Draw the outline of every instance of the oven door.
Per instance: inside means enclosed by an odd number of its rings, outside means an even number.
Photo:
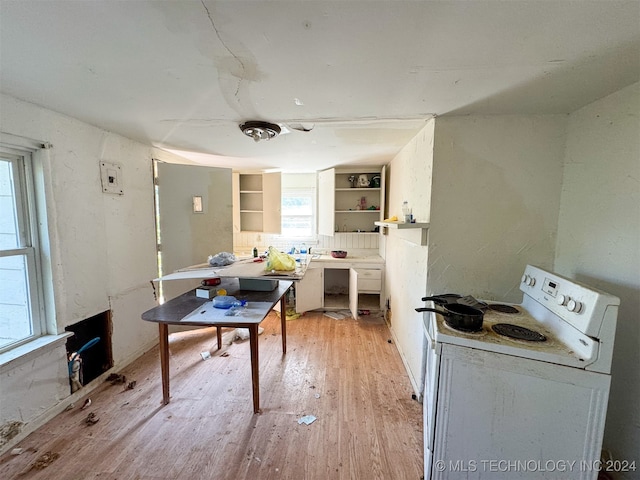
[[[425,340],[425,377],[423,397],[423,408],[424,448],[424,478],[427,479],[431,478],[431,465],[433,457],[433,446],[435,431],[435,426],[438,383],[440,362],[441,344],[436,343],[433,337],[432,322],[435,321],[434,314],[430,312],[424,312],[423,317]]]

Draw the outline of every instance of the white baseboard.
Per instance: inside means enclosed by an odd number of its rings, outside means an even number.
[[[402,351],[398,346],[399,345],[397,337],[394,330],[390,324],[386,323],[392,336],[396,348],[399,353],[404,366],[414,391],[415,399],[421,403],[423,394],[422,387],[419,383],[414,377],[410,369],[407,361]]]

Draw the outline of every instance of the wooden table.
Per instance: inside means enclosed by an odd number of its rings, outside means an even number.
[[[254,413],[260,413],[259,400],[258,327],[274,306],[280,301],[282,340],[283,354],[286,354],[286,300],[285,295],[294,282],[286,280],[279,280],[277,289],[270,291],[256,291],[240,290],[238,278],[224,278],[218,288],[227,289],[227,295],[235,296],[239,300],[245,300],[247,304],[238,316],[226,316],[229,310],[212,308],[212,300],[196,297],[194,289],[147,311],[142,314],[142,320],[158,323],[163,397],[163,404],[168,404],[170,400],[169,387],[169,354],[168,325],[216,326],[218,349],[222,348],[221,327],[247,328],[249,332]]]

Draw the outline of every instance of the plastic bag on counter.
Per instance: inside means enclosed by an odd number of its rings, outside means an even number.
[[[291,271],[295,270],[296,266],[296,262],[294,258],[290,255],[282,252],[273,247],[269,247],[265,271]]]
[[[244,300],[239,300],[235,298],[237,297],[231,296],[223,295],[219,295],[214,297],[212,301],[214,307],[221,309],[229,309],[233,307],[241,307],[246,305],[248,303]]]
[[[236,257],[232,253],[226,252],[220,252],[219,254],[208,256],[208,262],[210,266],[224,266],[232,264],[236,261]]]

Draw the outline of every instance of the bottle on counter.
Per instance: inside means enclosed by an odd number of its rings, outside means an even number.
[[[257,247],[254,247],[253,250],[253,256],[254,258],[258,257],[258,252]]]

